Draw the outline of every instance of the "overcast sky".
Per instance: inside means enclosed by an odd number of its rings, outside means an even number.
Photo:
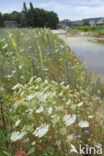
[[[25,0],[26,3],[28,7],[28,5],[30,1],[33,3],[34,7],[44,8],[45,9],[50,11],[51,10],[55,11],[58,15],[60,19],[60,20],[65,19],[69,19],[74,20],[86,18],[95,17],[104,17],[104,0]],[[21,11],[22,9],[23,2],[24,0],[0,0],[0,12],[4,13],[7,12],[11,12],[15,10],[17,11]]]

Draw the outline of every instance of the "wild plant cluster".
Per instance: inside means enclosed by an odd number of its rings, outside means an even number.
[[[46,156],[70,156],[76,154],[70,151],[73,147],[78,152],[80,143],[84,148],[88,145],[97,149],[103,148],[104,142],[104,115],[103,111],[104,105],[103,99],[104,95],[104,88],[99,79],[92,80],[90,72],[86,71],[81,62],[75,56],[67,45],[49,30],[47,29],[7,29],[5,30],[1,29],[0,34],[0,103],[0,155],[15,156],[13,155]]]

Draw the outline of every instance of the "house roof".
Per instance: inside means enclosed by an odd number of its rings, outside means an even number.
[[[16,21],[4,21],[4,23],[5,27],[12,28],[18,27],[16,26],[18,25]]]
[[[66,19],[61,21],[59,22],[61,23],[71,23],[71,20]]]
[[[71,20],[67,19],[65,19],[61,21],[59,22],[71,22]]]
[[[94,21],[90,21],[89,24],[92,25],[96,25],[96,22]]]
[[[4,23],[8,23],[6,24],[10,23],[17,24],[17,22],[15,21],[4,21]]]
[[[97,23],[98,24],[104,24],[104,18],[100,19]]]
[[[82,20],[78,20],[76,21],[72,21],[72,25],[83,25],[83,21]]]

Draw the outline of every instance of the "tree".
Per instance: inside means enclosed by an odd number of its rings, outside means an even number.
[[[4,14],[3,15],[3,20],[5,21],[9,21],[13,20],[13,15],[12,17],[11,13],[6,13]]]
[[[27,13],[28,10],[25,2],[23,2],[23,12]]]
[[[21,26],[23,27],[27,27],[28,25],[28,10],[25,2],[23,2],[23,9],[21,13],[21,21],[22,19]]]
[[[83,23],[83,25],[88,26],[89,24],[89,22],[86,18]]]
[[[3,17],[1,12],[0,15],[0,27],[3,27]]]
[[[48,27],[54,29],[58,28],[57,27],[57,25],[59,21],[57,14],[52,11],[50,12],[43,9],[35,8],[31,11],[30,9],[28,12],[29,20],[30,22],[29,23],[31,27]]]
[[[34,8],[32,3],[30,1],[30,10],[32,11]]]
[[[19,27],[48,27],[53,29],[57,28],[57,25],[59,21],[58,17],[56,13],[52,11],[50,12],[43,9],[35,8],[34,8],[32,3],[30,1],[30,5],[29,10],[27,7],[25,1],[23,4],[23,8],[21,12],[14,11],[11,13],[7,13],[3,14],[3,21],[15,21],[17,22]],[[2,19],[2,15],[0,15],[0,20]]]
[[[18,23],[19,26],[21,23],[21,13],[16,11],[14,11],[10,14],[12,14],[12,19]]]
[[[30,8],[28,12],[29,21],[29,25],[32,27],[34,26],[34,8],[32,3],[30,1]]]
[[[49,17],[49,27],[53,29],[56,29],[59,22],[59,18],[58,18],[57,14],[52,11],[48,13],[50,14],[48,15]]]

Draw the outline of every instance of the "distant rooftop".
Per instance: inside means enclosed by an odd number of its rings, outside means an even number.
[[[16,21],[4,21],[4,26],[7,28],[16,28],[18,25]]]
[[[99,25],[104,24],[104,17],[100,17],[98,18],[89,18],[80,20],[72,21],[68,19],[67,19],[60,21],[60,25],[64,26],[68,26],[72,25],[73,26],[78,26],[76,25],[80,26],[83,25],[84,21],[84,20],[88,20],[90,25]]]

